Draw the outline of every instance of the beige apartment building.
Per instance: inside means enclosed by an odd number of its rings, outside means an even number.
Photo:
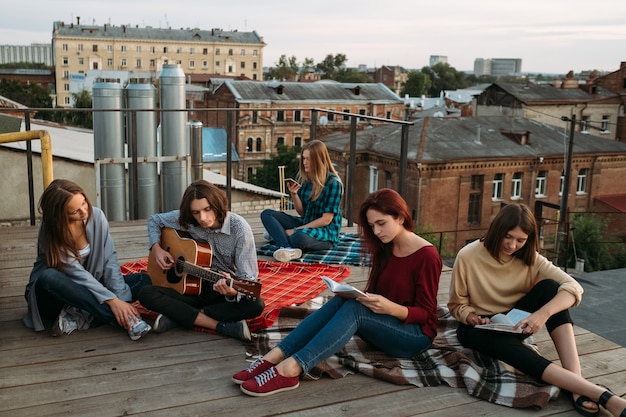
[[[89,71],[127,71],[156,79],[164,63],[179,63],[186,74],[210,74],[245,77],[254,80],[262,80],[263,49],[265,45],[263,38],[254,31],[250,32],[228,31],[220,29],[202,30],[198,28],[158,28],[123,25],[119,26],[108,24],[101,26],[80,24],[80,17],[77,22],[68,24],[61,21],[54,22],[52,40],[53,62],[55,66],[56,90],[57,95],[56,102],[57,107],[71,107],[70,79],[77,74],[84,76]]]

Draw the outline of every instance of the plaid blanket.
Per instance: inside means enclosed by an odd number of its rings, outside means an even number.
[[[334,247],[328,250],[316,251],[311,251],[305,252],[300,260],[307,263],[339,264],[344,265],[366,266],[369,265],[369,260],[361,254],[360,247],[360,242],[358,234],[354,233],[340,234],[339,243]],[[256,250],[259,255],[271,256],[279,247],[273,244],[267,243]]]
[[[265,303],[265,307],[261,315],[253,319],[248,320],[249,328],[253,331],[270,327],[279,315],[283,307],[297,304],[301,304],[318,296],[327,287],[320,278],[323,274],[338,282],[343,280],[351,274],[348,266],[335,266],[322,264],[286,263],[259,260],[259,278],[262,283],[261,295]],[[127,274],[135,272],[145,272],[147,268],[147,258],[121,265],[122,274]],[[148,310],[135,301],[135,305],[139,310],[143,317],[149,319],[155,319],[158,313]],[[198,326],[195,330],[214,333]]]
[[[306,375],[304,379],[317,379],[324,375],[334,378],[340,378],[356,372],[399,385],[414,385],[418,387],[437,386],[445,383],[451,387],[465,388],[470,395],[501,405],[518,408],[534,407],[543,408],[549,400],[558,396],[559,391],[557,387],[541,383],[492,358],[461,346],[456,337],[457,322],[452,318],[445,305],[440,305],[438,335],[429,349],[418,356],[408,359],[394,358],[376,350],[356,336],[340,351],[330,358],[321,362]],[[300,321],[315,310],[297,307],[285,307],[272,327],[256,333],[252,342],[247,345],[247,355],[253,357],[265,354],[289,333]]]

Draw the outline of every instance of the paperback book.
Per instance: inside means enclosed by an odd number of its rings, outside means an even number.
[[[338,283],[326,276],[322,276],[321,278],[331,291],[336,294],[342,297],[349,298],[356,298],[360,296],[367,296],[367,294],[360,290],[350,285]]]

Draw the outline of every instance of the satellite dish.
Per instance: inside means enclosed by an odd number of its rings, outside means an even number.
[[[320,116],[319,120],[319,124],[323,126],[326,126],[328,124],[328,120],[327,116]]]

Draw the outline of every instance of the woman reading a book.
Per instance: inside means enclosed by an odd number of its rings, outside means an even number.
[[[340,205],[343,192],[343,184],[334,168],[325,144],[318,140],[311,140],[304,145],[301,152],[299,174],[297,179],[301,184],[295,181],[287,181],[286,185],[298,216],[271,209],[267,209],[262,212],[260,218],[269,235],[270,241],[280,247],[272,254],[277,261],[286,262],[302,257],[302,250],[328,250],[338,243],[342,219]]]
[[[183,195],[179,210],[156,214],[148,218],[148,235],[151,254],[161,270],[166,271],[173,267],[176,260],[166,247],[162,246],[162,228],[166,227],[188,233],[195,241],[210,245],[212,254],[211,269],[224,276],[214,283],[204,282],[198,295],[180,294],[176,289],[157,285],[145,286],[139,294],[139,300],[143,306],[153,311],[160,313],[153,325],[154,332],[161,333],[179,325],[190,329],[195,326],[213,330],[222,335],[246,341],[250,341],[250,333],[245,319],[256,317],[263,311],[264,304],[261,298],[253,298],[239,292],[229,284],[228,277],[232,276],[243,279],[254,280],[258,278],[258,265],[253,234],[249,225],[243,217],[229,211],[226,196],[218,187],[204,180],[199,180],[189,185]]]
[[[366,287],[366,295],[355,298],[346,298],[336,295],[318,310],[306,318],[283,340],[263,357],[258,359],[246,369],[233,375],[233,382],[240,384],[242,392],[254,396],[264,396],[299,387],[299,377],[320,362],[339,351],[355,333],[368,343],[392,356],[406,358],[413,357],[428,348],[436,335],[437,321],[437,294],[442,264],[441,259],[435,247],[413,232],[413,222],[407,204],[397,192],[389,189],[382,189],[368,196],[361,206],[358,223],[362,243],[370,258],[371,269]]]
[[[527,206],[520,204],[510,204],[501,209],[490,225],[484,238],[470,243],[458,252],[454,265],[448,305],[450,312],[460,323],[457,331],[458,339],[464,346],[492,356],[539,380],[559,387],[567,391],[576,411],[585,416],[594,416],[599,414],[599,404],[605,405],[615,416],[625,416],[626,400],[615,396],[607,389],[589,382],[581,376],[581,368],[575,341],[572,321],[567,309],[580,304],[583,289],[574,279],[553,264],[538,252],[538,229],[534,216]],[[474,326],[489,323],[490,317],[498,313],[505,313],[514,308],[530,312],[529,316],[516,323],[522,335],[475,328]],[[561,365],[555,364],[524,344],[524,338],[538,332],[545,325],[555,345]]]

